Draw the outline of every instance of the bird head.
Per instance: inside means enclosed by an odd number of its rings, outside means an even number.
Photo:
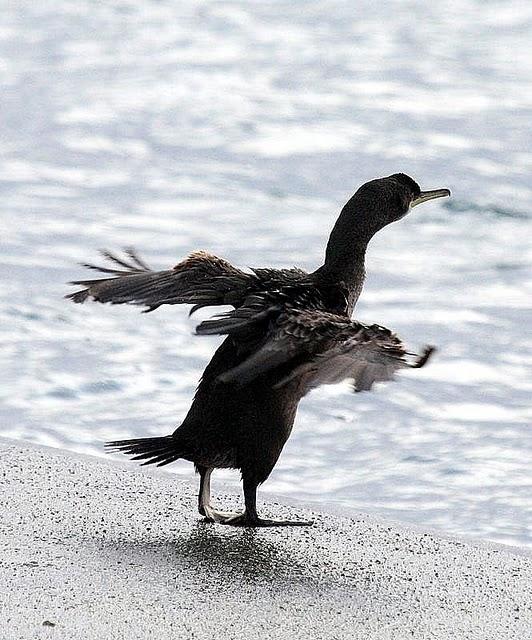
[[[424,202],[441,197],[448,197],[452,194],[449,189],[438,189],[422,191],[417,183],[410,177],[403,173],[397,173],[386,177],[370,181],[361,186],[346,205],[356,216],[358,225],[365,227],[371,236],[385,226],[402,218],[413,208]]]
[[[353,275],[361,279],[360,258],[364,255],[367,244],[376,233],[387,225],[404,217],[414,207],[429,200],[452,195],[448,189],[439,189],[423,191],[413,179],[401,172],[392,175],[370,181],[362,185],[344,206],[332,230],[327,246],[323,271],[336,277],[340,274],[352,279]]]

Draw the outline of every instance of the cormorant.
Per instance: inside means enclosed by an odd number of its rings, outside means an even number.
[[[90,298],[102,303],[143,305],[149,312],[165,304],[193,304],[192,311],[212,305],[232,305],[234,309],[198,324],[197,335],[226,335],[204,372],[186,418],[171,435],[114,441],[106,444],[146,464],[166,465],[180,458],[193,462],[200,476],[199,511],[208,520],[230,525],[263,526],[310,524],[305,522],[268,520],[258,517],[256,506],[256,488],[268,478],[291,432],[298,403],[311,388],[352,378],[355,390],[369,390],[376,381],[390,380],[398,369],[424,366],[433,349],[427,346],[419,356],[407,352],[396,334],[378,325],[367,326],[350,319],[362,289],[365,273],[364,263],[367,244],[377,231],[406,215],[411,208],[431,199],[450,196],[449,189],[422,191],[415,181],[401,172],[363,184],[344,206],[328,240],[324,264],[311,274],[299,269],[256,268],[247,273],[204,251],[196,251],[172,268],[153,272],[131,248],[121,258],[105,250],[102,255],[112,263],[111,267],[85,266],[109,275],[105,278],[72,282],[86,288],[66,296],[79,304]],[[215,511],[210,502],[210,477],[214,468],[240,469],[246,509],[241,514]]]

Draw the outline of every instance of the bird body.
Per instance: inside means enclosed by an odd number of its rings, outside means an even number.
[[[234,309],[198,324],[197,335],[226,335],[204,372],[191,406],[181,425],[170,436],[114,441],[109,445],[147,464],[166,465],[180,458],[193,462],[200,475],[199,511],[209,519],[225,524],[256,526],[307,524],[301,522],[264,520],[256,512],[256,488],[268,478],[291,432],[300,399],[315,386],[352,378],[356,390],[370,390],[374,382],[391,379],[400,368],[424,366],[433,349],[429,348],[412,361],[401,342],[391,331],[377,325],[368,326],[351,320],[351,315],[363,285],[366,247],[372,236],[382,227],[402,217],[418,202],[451,194],[446,189],[422,193],[415,181],[402,173],[364,184],[344,207],[328,241],[324,265],[310,274],[299,269],[253,269],[247,273],[204,251],[195,252],[169,270],[154,272],[130,249],[123,258],[104,252],[114,267],[84,266],[109,274],[107,278],[74,282],[86,288],[68,296],[76,303],[91,298],[100,302],[136,304],[151,312],[163,304],[193,304],[192,312],[204,306],[231,305]],[[210,475],[214,468],[233,468],[241,470],[246,508],[242,514],[223,514],[210,505]]]

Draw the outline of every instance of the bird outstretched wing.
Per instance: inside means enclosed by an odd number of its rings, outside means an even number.
[[[318,386],[338,383],[347,379],[351,380],[355,391],[370,391],[375,383],[393,380],[396,372],[402,369],[423,367],[436,349],[431,346],[425,346],[419,354],[408,352],[400,340],[388,330],[376,325],[369,326],[353,323],[355,335],[337,342],[305,363],[298,366],[276,386],[281,387],[295,379],[301,379],[305,393]],[[360,327],[358,332],[356,326]]]
[[[147,307],[146,311],[151,311],[165,304],[194,304],[191,313],[201,307],[215,305],[238,305],[245,298],[257,277],[254,273],[247,273],[233,266],[228,262],[205,251],[195,251],[171,269],[160,271],[152,271],[133,249],[124,249],[125,257],[120,257],[108,251],[101,252],[111,266],[82,265],[88,268],[107,275],[110,277],[75,281],[69,284],[82,285],[83,289],[65,296],[77,303],[82,303],[91,298],[98,302],[116,304],[133,304]]]
[[[332,384],[347,379],[352,379],[356,391],[370,390],[375,382],[391,380],[397,371],[404,368],[417,368],[425,365],[434,348],[428,347],[419,355],[408,353],[399,338],[389,330],[376,324],[370,326],[351,321],[347,316],[335,314],[320,310],[279,310],[271,306],[260,311],[259,321],[264,319],[266,313],[270,312],[269,327],[261,344],[242,363],[218,377],[221,382],[243,385],[277,367],[291,364],[286,375],[275,385],[279,388],[299,378],[304,393],[323,384]],[[230,335],[240,332],[245,324],[253,322],[251,317],[241,318],[245,307],[227,315],[230,321],[223,325],[224,317],[219,321],[207,321],[198,326],[198,333],[221,333]]]

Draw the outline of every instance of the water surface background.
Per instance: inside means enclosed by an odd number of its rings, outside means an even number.
[[[96,258],[97,248],[135,245],[155,268],[166,268],[194,249],[205,248],[240,265],[318,267],[328,233],[343,203],[363,181],[398,171],[410,173],[426,188],[451,187],[454,199],[425,205],[375,238],[368,254],[368,277],[356,317],[393,328],[414,348],[426,342],[440,347],[434,363],[370,394],[351,395],[347,384],[316,390],[302,402],[293,434],[266,488],[322,504],[333,502],[451,532],[532,547],[531,244],[532,5],[522,2],[358,2],[345,1],[271,2],[111,1],[20,1],[3,5],[0,27],[0,307],[1,435],[99,455],[104,439],[169,433],[185,415],[200,375],[218,340],[192,337],[194,325],[185,308],[172,307],[143,317],[136,308],[67,304],[65,282],[84,274],[75,263]],[[175,472],[191,478],[191,465],[179,462]]]

